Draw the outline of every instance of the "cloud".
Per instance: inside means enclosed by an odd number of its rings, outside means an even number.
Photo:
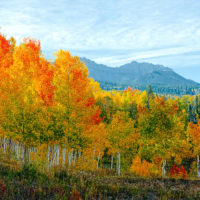
[[[155,59],[161,56],[174,55],[197,50],[200,45],[200,11],[200,1],[194,0],[133,0],[120,1],[112,0],[90,1],[92,0],[59,0],[55,1],[51,0],[0,0],[0,23],[1,31],[9,37],[13,36],[20,40],[29,36],[41,40],[43,51],[54,51],[61,48],[75,52],[90,58],[94,58],[96,61],[115,66],[133,60]],[[97,55],[98,54],[101,50],[101,54]]]

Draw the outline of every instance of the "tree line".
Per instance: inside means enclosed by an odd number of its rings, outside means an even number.
[[[14,38],[6,39],[5,35],[0,35],[0,136],[1,152],[8,156],[12,154],[15,158],[23,163],[33,162],[48,170],[55,166],[72,167],[76,169],[94,170],[103,168],[107,168],[117,171],[118,175],[128,171],[139,176],[166,176],[186,178],[195,175],[200,176],[199,156],[200,152],[200,143],[199,96],[159,96],[153,93],[151,87],[144,91],[128,88],[122,92],[114,90],[106,91],[100,88],[99,83],[88,77],[88,68],[78,57],[74,57],[67,51],[60,50],[55,53],[55,62],[53,63],[45,59],[41,51],[40,42],[29,38],[24,39],[23,43],[17,45]]]
[[[153,90],[156,94],[167,95],[175,95],[179,96],[188,95],[196,95],[200,94],[200,86],[196,85],[162,85],[156,84],[158,85],[151,85],[151,86]],[[132,84],[130,85],[122,83],[116,83],[105,81],[99,81],[97,80],[100,84],[101,89],[109,91],[110,90],[117,90],[121,91],[125,90],[130,86],[134,89],[138,89],[142,91],[146,90],[148,89],[147,85],[134,85]]]

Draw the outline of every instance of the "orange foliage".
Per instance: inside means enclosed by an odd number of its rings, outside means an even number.
[[[130,171],[134,173],[139,176],[145,177],[149,177],[151,175],[150,171],[152,167],[152,164],[148,162],[145,160],[141,161],[141,159],[138,155],[137,157],[133,159],[132,164],[130,168]]]
[[[32,86],[35,91],[40,98],[44,103],[44,104],[48,106],[52,104],[53,102],[54,89],[53,84],[53,79],[54,75],[53,68],[49,62],[45,60],[45,58],[40,56],[40,41],[37,41],[33,39],[24,39],[24,44],[19,46],[15,51],[15,57],[14,61],[15,66],[14,67],[11,71],[12,74],[13,72],[13,82],[18,82],[18,83],[20,87],[24,87],[22,90],[31,86]],[[22,86],[21,81],[23,80],[27,83]],[[20,73],[17,76],[16,73]]]
[[[53,81],[54,74],[52,69],[49,67],[51,66],[50,63],[42,58],[38,66],[38,70],[36,72],[36,80],[35,89],[38,93],[38,94],[41,98],[45,104],[46,105],[52,105],[53,101],[54,90]]]
[[[162,97],[155,97],[155,101],[157,101],[157,103],[161,106],[165,106],[165,99]]]
[[[196,146],[200,146],[199,143],[200,145],[200,120],[199,118],[198,124],[194,124],[191,122],[189,123],[188,128],[189,133],[194,145]]]
[[[29,48],[33,50],[34,52],[39,53],[40,51],[41,46],[40,45],[40,41],[38,41],[34,39],[29,38],[25,38],[24,40],[24,44]]]
[[[147,110],[147,108],[139,105],[138,108],[138,112],[141,114],[145,114],[145,113]]]

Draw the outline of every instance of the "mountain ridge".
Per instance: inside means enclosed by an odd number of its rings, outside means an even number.
[[[200,83],[198,83],[192,80],[184,78],[184,77],[173,71],[173,69],[166,67],[162,65],[157,65],[149,63],[143,62],[142,63],[135,61],[122,65],[118,67],[110,67],[106,65],[96,63],[96,62],[82,56],[81,60],[86,63],[86,65],[88,68],[89,72],[89,76],[96,80],[97,81],[106,81],[116,83],[132,85],[161,85],[165,86],[180,85],[186,86],[187,85],[200,86]]]

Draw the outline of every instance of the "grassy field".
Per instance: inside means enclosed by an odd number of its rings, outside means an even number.
[[[33,165],[29,165],[21,167],[16,163],[0,164],[0,199],[6,200],[23,199],[25,200],[30,199],[46,199],[50,200],[59,199],[109,199],[200,199],[200,180],[164,179],[143,179],[129,174],[125,174],[119,177],[116,175],[115,171],[101,170],[93,172],[89,171],[82,171],[76,172],[72,170],[54,168],[54,170],[48,173],[40,173]]]

